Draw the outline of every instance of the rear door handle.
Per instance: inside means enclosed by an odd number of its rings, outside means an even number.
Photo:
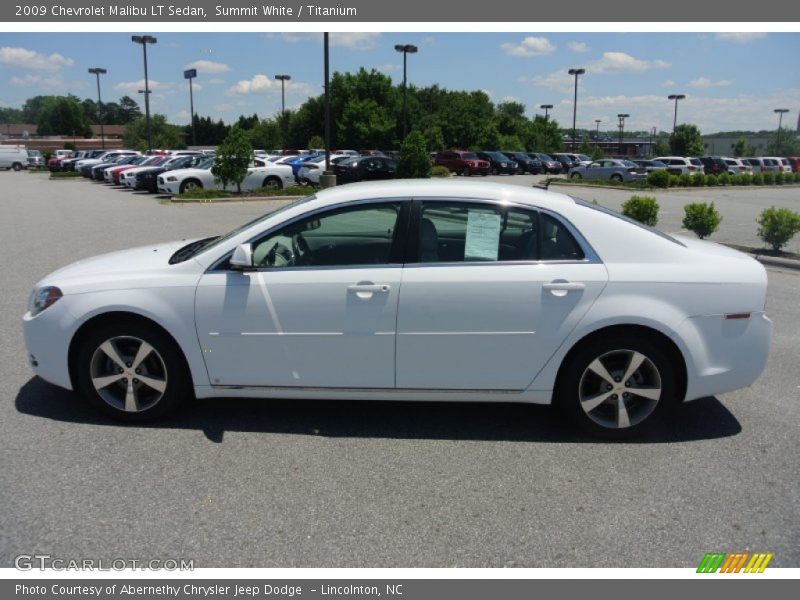
[[[575,281],[552,281],[549,283],[542,284],[543,288],[552,292],[577,292],[586,288],[585,284]]]
[[[391,288],[388,284],[354,284],[347,287],[348,291],[354,293],[388,293]]]

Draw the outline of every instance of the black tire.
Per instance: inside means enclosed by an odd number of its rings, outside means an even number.
[[[14,171],[18,171],[22,170],[22,165],[19,163],[14,163],[12,166],[12,167]]]
[[[192,388],[190,374],[181,350],[175,342],[160,329],[148,323],[134,320],[128,321],[122,320],[99,326],[83,338],[77,350],[76,363],[76,385],[78,393],[97,409],[115,419],[128,422],[145,422],[159,419],[177,408],[191,393]],[[104,399],[96,389],[92,381],[92,370],[97,360],[96,352],[104,342],[114,338],[134,338],[148,343],[157,353],[157,357],[149,357],[141,363],[145,366],[150,358],[161,358],[163,374],[153,371],[153,378],[166,379],[166,387],[158,400],[137,412],[128,412]],[[111,396],[123,394],[124,382],[114,382],[102,390]],[[144,392],[151,392],[145,387]],[[120,349],[121,357],[124,352]]]
[[[610,177],[610,181],[623,182],[623,178],[620,174],[616,173]]]
[[[499,171],[498,168],[494,167],[493,169],[492,167],[492,175],[496,176],[499,175]]]
[[[193,179],[189,179],[182,182],[180,186],[180,193],[185,193],[186,191],[190,191],[196,189],[204,189],[202,184],[199,180]]]
[[[262,187],[274,189],[279,189],[277,190],[283,189],[283,185],[281,180],[277,177],[273,176],[270,176],[265,179]]]
[[[570,179],[582,179],[582,175],[581,174],[576,172],[577,173],[573,173],[570,175]]]
[[[557,407],[579,428],[590,435],[609,440],[622,440],[641,435],[671,411],[677,403],[675,392],[677,370],[667,350],[652,339],[635,334],[619,333],[588,341],[571,354],[560,373],[554,400]],[[599,357],[604,357],[605,365],[613,364],[614,359],[623,360],[625,351],[639,352],[651,362],[645,365],[652,377],[650,366],[654,367],[662,391],[654,407],[646,399],[633,396],[625,400],[626,410],[630,408],[631,424],[626,427],[616,427],[599,423],[610,410],[613,416],[615,399],[598,406],[599,411],[593,419],[581,406],[581,385],[586,385],[589,392],[593,372],[583,378],[591,363]],[[641,421],[634,418],[636,409],[641,410]],[[625,382],[619,381],[622,390],[635,390],[635,387],[624,388]],[[612,375],[620,372],[609,368],[608,373]],[[636,376],[641,375],[637,369]]]
[[[467,177],[469,177],[471,174],[470,168],[465,166],[465,167],[462,168],[461,175]]]

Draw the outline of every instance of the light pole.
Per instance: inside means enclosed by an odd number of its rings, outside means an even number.
[[[282,116],[285,116],[285,82],[291,79],[291,76],[286,74],[279,74],[274,76],[275,79],[281,81],[282,99],[282,111],[281,109]]]
[[[399,44],[395,46],[395,50],[399,52],[403,53],[403,138],[405,138],[407,133],[407,56],[410,52],[412,54],[417,52],[418,48],[414,45],[410,44]]]
[[[585,74],[585,69],[581,68],[576,69],[569,69],[568,74],[573,75],[575,79],[574,91],[573,114],[572,137],[572,151],[575,152],[576,140],[576,115],[577,103],[578,81],[578,77],[583,74]]]
[[[657,128],[658,127],[654,126],[651,128],[650,149],[650,156],[653,157],[655,156],[654,147],[654,143],[656,138],[657,132]]]
[[[782,117],[784,113],[788,113],[790,109],[780,108],[778,109],[774,109],[775,113],[779,114],[779,121],[777,134],[776,139],[776,154],[780,154],[780,142],[782,123]]]
[[[332,187],[336,185],[336,175],[330,171],[330,149],[331,145],[330,100],[329,61],[329,33],[324,31],[324,127],[325,149],[325,170],[320,179],[320,188]]]
[[[101,145],[102,149],[105,149],[104,122],[101,97],[100,78],[100,74],[106,74],[107,70],[104,68],[88,68],[88,73],[96,75],[98,99],[98,115],[97,113],[101,131]]]
[[[183,72],[184,78],[189,80],[190,102],[190,118],[192,134],[192,145],[195,146],[197,145],[196,136],[196,130],[194,121],[193,94],[193,88],[192,81],[197,75],[196,69],[190,69]]]
[[[539,106],[541,107],[540,108],[545,110],[545,120],[547,123],[548,119],[548,110],[553,109],[553,105],[551,104],[543,104]]]
[[[676,129],[677,117],[678,101],[686,98],[685,94],[673,94],[668,96],[668,100],[674,100],[674,109],[673,132],[673,137]]]
[[[621,156],[622,154],[624,123],[625,119],[631,116],[628,114],[618,114],[619,122],[619,131],[620,129],[619,138],[619,146],[618,151]]]
[[[595,119],[596,127],[596,139],[599,140],[599,124],[603,121],[600,119]]]
[[[150,95],[148,73],[147,56],[147,44],[157,44],[157,38],[147,35],[141,36],[135,35],[130,37],[132,42],[142,45],[144,61],[145,88],[144,92],[145,96],[145,106],[147,133],[148,151],[152,150],[152,129],[151,124],[149,98]]]

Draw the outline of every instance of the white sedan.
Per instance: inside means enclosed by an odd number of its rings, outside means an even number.
[[[189,398],[234,397],[555,403],[584,430],[610,439],[631,436],[657,421],[675,404],[746,387],[758,378],[767,360],[773,325],[764,313],[767,282],[765,268],[748,256],[708,241],[665,235],[596,205],[549,191],[492,183],[410,180],[356,184],[323,190],[219,237],[147,246],[82,260],[46,276],[34,287],[23,325],[30,366],[45,381],[76,391],[101,410],[130,422],[158,418]]]
[[[297,180],[302,184],[306,185],[308,184],[319,185],[320,177],[325,167],[325,160],[324,156],[320,158],[304,162],[298,170]],[[353,157],[348,154],[331,154],[329,158],[332,165],[349,158]]]
[[[159,193],[174,195],[198,189],[237,191],[237,187],[234,183],[224,186],[215,177],[211,170],[214,163],[214,158],[193,168],[182,169],[166,172],[158,176],[157,185]],[[291,167],[287,165],[277,165],[267,162],[267,166],[257,167],[251,165],[244,179],[241,183],[241,190],[246,191],[266,187],[281,189],[296,184]]]

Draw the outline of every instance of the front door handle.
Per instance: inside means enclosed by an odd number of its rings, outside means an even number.
[[[544,283],[543,286],[544,289],[552,291],[579,291],[585,289],[585,285],[579,282],[553,281],[555,282]]]
[[[388,284],[354,284],[347,287],[348,291],[354,293],[388,293],[391,288]]]

